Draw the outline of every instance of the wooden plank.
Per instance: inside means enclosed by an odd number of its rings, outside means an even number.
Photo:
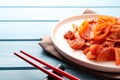
[[[22,50],[29,53],[34,56],[39,58],[45,61],[46,62],[47,62],[55,66],[58,64],[62,64],[67,65],[61,61],[60,61],[52,56],[50,55],[46,52],[38,45],[38,41],[13,41],[15,42],[7,41],[3,41],[5,42],[0,42],[0,57],[1,55],[0,62],[0,68],[6,67],[7,70],[7,67],[31,67],[31,65],[30,65],[24,61],[13,54],[15,52],[19,53],[19,50]]]
[[[48,35],[50,35],[52,29],[56,23],[57,22],[1,22],[0,25],[0,39],[40,39],[40,37]]]
[[[102,1],[104,0],[68,0],[70,1],[66,0],[56,0],[58,1],[54,0],[34,0],[36,1],[32,0],[28,1],[30,0],[18,0],[20,1],[16,0],[18,1],[14,0],[9,0],[11,1],[5,0],[0,0],[0,5],[3,6],[87,6],[85,5],[92,6],[104,6],[117,5],[115,6],[119,5],[120,1],[119,3],[119,0],[114,1],[114,0],[109,1],[107,0]]]
[[[29,80],[27,79],[32,80],[43,80],[47,75],[44,73],[38,70],[11,70],[5,71],[7,70],[3,71],[0,71],[0,79],[3,80]]]
[[[81,15],[86,8],[0,8],[0,22],[56,22],[56,21],[64,19],[64,18],[76,15]],[[98,8],[94,7],[96,8],[90,8],[90,9],[95,11],[100,14],[106,14],[108,15],[119,16],[120,12],[119,8]]]
[[[0,67],[4,67],[9,66],[7,67],[11,66],[15,66],[16,64],[16,66],[29,65],[27,64],[23,61],[17,57],[12,53],[17,52],[19,52],[20,49],[31,53],[31,54],[35,56],[39,56],[43,55],[38,53],[42,53],[42,49],[38,44],[38,42],[31,42],[33,41],[27,42],[28,41],[23,42],[19,41],[20,42],[0,42],[0,50],[1,48],[0,53],[0,57],[1,55],[0,62],[1,60],[0,65]]]
[[[82,14],[82,12],[83,12],[85,8],[83,9],[72,9],[71,11],[71,8],[0,8],[0,12],[1,12],[0,14],[1,20],[56,20],[63,19],[65,17],[69,17],[69,16]]]
[[[33,53],[37,53],[36,55],[39,55],[37,54],[41,52],[39,51],[42,51],[42,49],[38,44],[39,41],[16,41],[12,42],[8,41],[3,41],[1,42],[0,43],[0,55],[5,57],[9,56],[13,57],[13,52],[16,51],[18,52],[20,49],[23,50]]]
[[[0,79],[3,80],[28,80],[26,79],[33,80],[43,80],[47,75],[44,73],[38,70],[9,70],[5,71],[7,70],[2,71],[4,70],[0,71]],[[66,67],[65,71],[79,78],[81,79],[79,80],[102,80],[92,75],[86,73],[88,72],[82,72],[81,70],[67,69]],[[6,77],[3,76],[6,75]],[[64,79],[67,80],[69,79]]]

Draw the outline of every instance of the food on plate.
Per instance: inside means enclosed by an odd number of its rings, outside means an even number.
[[[83,50],[83,52],[89,60],[94,60],[98,62],[103,61],[115,61],[116,66],[117,65],[120,65],[120,20],[117,18],[109,16],[104,16],[100,15],[102,16],[98,16],[98,18],[90,19],[85,19],[80,25],[72,24],[72,29],[67,31],[68,32],[64,33],[64,36],[63,36],[67,41],[67,42],[70,46],[72,48],[75,50]]]

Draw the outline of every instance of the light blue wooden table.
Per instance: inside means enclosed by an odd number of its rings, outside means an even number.
[[[97,13],[111,15],[120,17],[120,4],[119,0],[115,0],[117,1],[115,3],[114,0],[109,1],[95,0],[82,0],[84,1],[76,0],[27,0],[9,0],[11,1],[5,0],[0,0],[0,80],[40,80],[44,79],[47,75],[33,67],[27,63],[17,57],[12,53],[17,52],[19,52],[19,50],[23,50],[30,53],[35,56],[55,66],[60,63],[64,65],[65,67],[65,71],[66,71],[78,77],[82,80],[100,80],[100,79],[90,74],[85,73],[87,72],[83,72],[80,70],[76,70],[72,68],[68,65],[61,61],[47,54],[38,44],[40,37],[48,35],[50,35],[51,30],[58,21],[70,16],[82,14],[85,9],[88,8],[97,12]]]

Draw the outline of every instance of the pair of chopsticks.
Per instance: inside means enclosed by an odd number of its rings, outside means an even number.
[[[80,79],[64,71],[49,64],[41,60],[40,59],[33,56],[28,53],[24,52],[25,51],[20,50],[21,53],[30,58],[42,64],[51,69],[52,69],[55,73],[52,73],[54,72],[48,71],[48,70],[33,62],[21,55],[15,52],[14,53],[15,55],[27,62],[40,70],[52,77],[56,79],[54,80],[65,80],[63,78],[56,74],[55,74],[56,72],[57,73],[65,77],[66,77],[71,80],[80,80]]]

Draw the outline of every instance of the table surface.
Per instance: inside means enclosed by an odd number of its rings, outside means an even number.
[[[70,66],[59,60],[51,56],[38,45],[39,42],[41,37],[48,35],[50,35],[51,30],[54,26],[57,23],[61,20],[67,17],[78,15],[82,14],[85,9],[90,9],[97,12],[97,13],[110,15],[115,16],[120,16],[120,4],[119,0],[115,0],[117,1],[115,3],[114,0],[109,1],[107,0],[104,1],[100,0],[51,0],[9,0],[11,1],[5,0],[0,0],[0,80],[28,80],[26,79],[33,80],[43,80],[47,75],[33,67],[24,61],[20,59],[13,54],[15,52],[19,52],[19,50],[23,50],[47,62],[55,66],[58,64],[63,64],[65,67],[65,71],[66,71],[78,77],[82,80],[100,80],[100,79],[92,75],[87,73],[80,70],[76,70]]]

